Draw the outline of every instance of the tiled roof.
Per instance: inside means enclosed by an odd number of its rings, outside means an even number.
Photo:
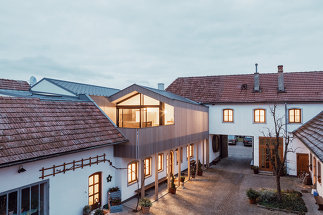
[[[253,93],[254,81],[254,74],[234,75],[213,76],[191,77],[184,77],[176,79],[166,90],[171,92],[198,102],[209,104],[218,103],[237,103],[244,102],[248,103],[265,102],[289,102],[296,101],[300,102],[319,101],[323,101],[323,71],[318,71],[316,72],[302,72],[284,73],[285,92],[281,93],[278,93],[278,73],[274,73],[260,74],[260,86],[261,92]],[[247,84],[247,89],[241,89],[242,84]]]
[[[323,110],[322,112],[312,119],[299,128],[293,132],[295,136],[303,142],[323,163]]]
[[[125,142],[127,140],[100,111],[92,102],[42,101],[38,99],[4,97],[0,97],[0,167],[37,158],[45,158],[62,154],[75,152],[92,148]]]
[[[5,79],[0,79],[0,89],[14,90],[27,91],[30,89],[30,85],[25,81],[21,81]]]
[[[60,80],[48,78],[44,78],[43,80],[46,80],[74,94],[78,95],[83,94],[90,95],[103,96],[107,96],[107,97],[118,92],[120,90],[118,89],[110,88],[80,83],[73,82]]]

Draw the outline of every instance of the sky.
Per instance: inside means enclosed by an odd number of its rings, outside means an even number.
[[[33,75],[39,80],[44,77],[66,80],[122,89],[134,83],[157,88],[157,83],[163,83],[167,86],[178,77],[254,73],[256,62],[260,73],[268,73],[277,72],[277,65],[284,65],[284,72],[318,71],[323,69],[323,0],[211,0],[156,1],[152,0],[79,0],[75,1],[57,0],[0,0],[0,78],[27,80]]]

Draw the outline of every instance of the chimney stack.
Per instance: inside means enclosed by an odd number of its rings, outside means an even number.
[[[160,90],[164,90],[164,83],[158,83],[158,89]]]
[[[260,87],[259,74],[257,69],[258,65],[256,62],[255,66],[256,70],[254,74],[254,92],[260,92]]]
[[[278,65],[278,92],[285,92],[284,83],[283,67],[283,65]]]

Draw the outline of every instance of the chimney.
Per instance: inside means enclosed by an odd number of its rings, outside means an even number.
[[[164,90],[164,83],[158,83],[158,89],[160,90]]]
[[[256,62],[255,66],[256,70],[254,74],[254,92],[260,92],[260,87],[259,74],[257,70],[258,65]]]
[[[285,92],[284,83],[283,67],[283,65],[278,65],[278,92]]]

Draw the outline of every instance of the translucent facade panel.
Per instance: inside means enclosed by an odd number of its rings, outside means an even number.
[[[160,101],[157,100],[145,95],[143,95],[143,104],[141,105],[160,105]]]
[[[140,104],[140,94],[137,94],[137,95],[130,97],[130,98],[123,101],[118,104],[118,105],[125,106],[139,106]]]
[[[174,107],[165,103],[164,116],[165,114],[165,125],[170,125],[174,124]]]

